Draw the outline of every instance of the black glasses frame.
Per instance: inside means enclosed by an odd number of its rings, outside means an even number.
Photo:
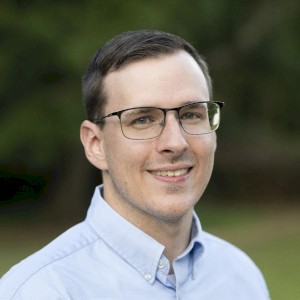
[[[118,116],[121,122],[121,114],[126,111],[133,109],[139,109],[137,108],[145,109],[154,108],[163,111],[164,115],[164,119],[165,121],[167,112],[172,111],[176,111],[178,115],[180,110],[185,107],[193,104],[204,103],[202,104],[209,103],[215,103],[219,105],[220,109],[225,105],[225,102],[219,101],[195,101],[197,102],[192,102],[179,107],[171,108],[162,108],[149,106],[139,107],[133,107],[126,109],[114,112],[111,113],[105,116],[99,117],[93,120],[94,123],[100,123],[106,118],[114,116]]]

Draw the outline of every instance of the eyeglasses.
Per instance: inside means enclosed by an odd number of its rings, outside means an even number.
[[[220,121],[220,111],[224,104],[224,102],[216,101],[203,101],[199,102],[194,102],[179,107],[173,108],[141,107],[131,108],[111,113],[105,116],[96,118],[93,122],[98,124],[103,122],[107,118],[114,116],[118,116],[123,134],[127,139],[140,140],[152,139],[160,135],[165,125],[167,112],[172,111],[176,111],[178,116],[178,121],[183,130],[188,134],[193,135],[200,135],[210,133],[214,131],[219,127]]]

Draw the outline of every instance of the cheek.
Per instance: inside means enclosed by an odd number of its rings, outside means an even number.
[[[211,136],[212,137],[206,137],[202,139],[200,143],[197,143],[196,148],[194,148],[194,154],[198,163],[198,175],[202,178],[210,178],[213,168],[214,162],[214,158],[216,147],[216,141],[215,137]]]
[[[130,176],[133,176],[133,171],[141,168],[149,150],[145,147],[138,141],[130,140],[124,137],[120,137],[122,138],[117,139],[113,142],[106,143],[105,150],[107,163],[108,167],[108,171],[116,173],[117,172]]]
[[[215,152],[217,147],[217,137],[215,132],[212,133],[207,135],[208,139],[207,144],[209,148],[209,149],[210,152],[213,156]]]
[[[201,137],[198,141],[194,146],[193,149],[195,154],[203,159],[207,158],[209,160],[213,159],[216,149],[216,136],[213,132],[213,134],[209,134],[201,136]]]

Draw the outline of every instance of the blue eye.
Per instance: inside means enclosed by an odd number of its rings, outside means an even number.
[[[148,117],[141,117],[137,119],[132,122],[132,123],[140,125],[143,125],[149,123],[150,121]]]
[[[181,118],[183,120],[190,120],[201,119],[201,116],[197,115],[199,114],[191,113],[186,113],[182,115]]]
[[[151,127],[157,124],[158,122],[158,120],[152,116],[139,116],[141,117],[134,118],[128,122],[127,126],[130,127],[137,129],[146,129]]]

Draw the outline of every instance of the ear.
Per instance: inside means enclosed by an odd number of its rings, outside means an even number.
[[[99,127],[95,124],[87,120],[85,120],[81,125],[80,131],[80,135],[81,141],[84,147],[86,156],[90,163],[99,169],[106,170],[107,166],[106,157],[103,145],[103,140],[102,133]]]

